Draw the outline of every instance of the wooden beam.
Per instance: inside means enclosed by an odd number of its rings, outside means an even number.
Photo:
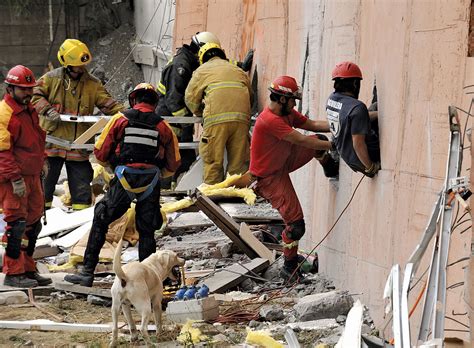
[[[100,132],[105,126],[108,122],[108,120],[104,118],[101,118],[94,124],[89,128],[74,141],[73,144],[84,144],[88,141],[96,134]]]
[[[111,294],[110,289],[101,288],[87,287],[75,284],[70,283],[65,281],[59,282],[59,281],[55,283],[54,284],[55,289],[65,291],[87,295],[93,295],[102,297],[111,298]]]
[[[217,272],[212,276],[202,280],[199,284],[206,284],[209,288],[210,293],[223,293],[239,284],[248,277],[244,276],[253,272],[257,273],[262,271],[269,267],[269,261],[261,258],[256,258],[251,261],[243,265],[235,264],[225,268]]]
[[[275,258],[271,250],[270,250],[257,238],[254,235],[246,223],[242,222],[240,228],[239,234],[243,241],[247,243],[261,258],[266,259],[272,262],[276,259]]]

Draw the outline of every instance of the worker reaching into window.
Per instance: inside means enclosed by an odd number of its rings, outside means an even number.
[[[185,97],[186,105],[197,116],[203,115],[203,132],[199,146],[199,154],[203,160],[204,168],[203,179],[205,184],[214,184],[224,180],[226,172],[230,174],[243,174],[248,170],[249,158],[249,137],[251,98],[252,93],[249,78],[243,70],[228,62],[225,53],[217,43],[207,43],[200,48],[199,55],[200,67],[195,70],[186,90]],[[224,155],[227,151],[227,167],[224,171]]]
[[[115,170],[115,176],[110,183],[110,188],[102,199],[95,206],[93,222],[84,256],[84,267],[81,273],[74,275],[66,275],[65,280],[69,282],[91,287],[93,283],[95,268],[99,260],[99,253],[105,242],[109,224],[122,216],[129,208],[132,200],[136,199],[136,227],[139,234],[139,261],[143,260],[156,251],[156,243],[154,237],[154,232],[161,227],[163,222],[159,204],[160,194],[160,178],[171,176],[180,164],[180,158],[177,139],[167,122],[154,112],[158,99],[158,95],[154,86],[147,83],[141,83],[130,93],[129,98],[131,109],[117,114],[109,121],[95,144],[94,153],[97,159],[105,165],[109,165]]]
[[[199,32],[193,36],[190,45],[184,44],[165,67],[162,72],[160,81],[158,85],[158,91],[161,93],[156,112],[161,116],[176,116],[181,117],[188,116],[192,116],[192,112],[188,108],[185,103],[185,91],[191,78],[193,71],[199,67],[198,53],[200,48],[207,43],[213,43],[220,46],[220,41],[212,32]],[[176,172],[172,179],[175,184],[180,174],[187,171],[196,159],[196,151],[193,149],[181,149],[180,151],[182,164]],[[172,124],[172,128],[180,142],[192,142],[193,138],[194,124]],[[246,72],[251,69],[253,58],[253,50],[249,50],[243,62],[230,61]],[[169,187],[170,183],[166,185]]]
[[[40,276],[36,270],[36,266],[33,256],[37,239],[42,227],[40,219],[43,213],[44,201],[41,178],[47,171],[47,163],[45,163],[45,133],[39,125],[38,115],[30,101],[33,93],[33,87],[37,85],[35,78],[31,70],[24,66],[20,65],[14,67],[9,71],[5,80],[6,86],[6,93],[0,104],[0,205],[3,209],[4,219],[7,224],[2,240],[6,245],[3,261],[4,285],[26,288],[51,284],[51,279]]]
[[[72,142],[92,125],[88,123],[78,123],[61,121],[60,114],[77,115],[93,115],[95,105],[106,115],[112,115],[123,109],[123,106],[112,98],[98,79],[88,73],[86,66],[92,58],[87,46],[79,40],[66,39],[60,47],[58,53],[58,59],[62,66],[47,73],[39,79],[39,85],[34,90],[33,103],[40,116],[40,125],[49,135]],[[47,142],[46,149],[50,170],[45,182],[45,203],[47,208],[51,207],[54,192],[63,164],[66,165],[67,174],[72,201],[72,207],[75,211],[89,207],[92,201],[90,184],[93,177],[93,172],[89,159],[89,152],[84,150],[68,150]]]
[[[290,178],[290,173],[305,165],[314,158],[318,160],[323,167],[326,177],[336,177],[338,173],[338,164],[327,151],[332,148],[332,144],[324,134],[304,135],[294,128],[317,132],[329,132],[329,127],[327,121],[311,120],[294,109],[297,99],[301,99],[300,90],[295,79],[289,76],[282,76],[275,79],[270,86],[270,103],[258,116],[252,135],[250,169],[246,177],[250,176],[249,181],[256,181],[255,189],[258,194],[270,201],[273,207],[278,210],[284,221],[286,226],[282,234],[284,266],[279,275],[285,280],[293,282],[298,279],[299,275],[296,271],[298,264],[298,242],[305,233],[305,223],[302,209]]]
[[[370,178],[374,177],[380,169],[380,148],[378,135],[371,126],[371,122],[377,121],[378,111],[373,111],[369,112],[365,104],[358,100],[362,77],[362,73],[359,67],[355,64],[351,62],[343,62],[336,65],[332,73],[332,78],[334,81],[334,91],[329,97],[326,108],[327,112],[327,117],[337,150],[342,158],[349,166],[354,171],[363,173]]]

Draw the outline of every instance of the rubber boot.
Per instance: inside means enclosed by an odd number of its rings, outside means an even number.
[[[9,286],[20,288],[31,288],[36,287],[38,286],[38,282],[36,280],[27,278],[24,274],[18,274],[16,275],[6,275],[4,281],[4,285]]]
[[[301,275],[299,271],[300,270],[296,270],[298,266],[298,259],[297,257],[290,260],[286,260],[285,259],[283,268],[280,271],[280,276],[283,280],[285,284],[292,284],[296,282],[299,282]]]
[[[85,270],[87,269],[85,267],[84,270],[77,274],[73,274],[67,275],[64,278],[65,281],[83,286],[90,287],[94,286],[93,285],[94,277],[94,273],[89,270]]]
[[[52,283],[52,280],[49,278],[41,276],[38,272],[25,272],[25,276],[30,279],[36,280],[39,286],[44,286],[48,285]]]

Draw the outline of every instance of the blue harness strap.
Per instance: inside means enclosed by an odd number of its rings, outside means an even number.
[[[159,181],[160,173],[160,169],[157,167],[141,169],[121,165],[116,167],[115,174],[122,186],[127,192],[132,199],[136,198],[138,202],[147,198],[153,191],[155,187]],[[124,175],[125,173],[132,174],[144,175],[149,174],[155,174],[150,184],[140,187],[132,188],[126,179]],[[138,197],[136,195],[140,193],[142,194]]]

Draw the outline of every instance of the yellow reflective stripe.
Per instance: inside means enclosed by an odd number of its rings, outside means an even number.
[[[223,113],[211,115],[206,116],[204,120],[204,127],[207,127],[214,124],[219,123],[234,121],[241,121],[247,123],[248,123],[249,119],[249,116],[245,113],[236,112],[232,113]]]
[[[0,151],[9,150],[11,146],[11,135],[8,130],[8,126],[13,112],[12,108],[4,100],[0,102]]]
[[[238,61],[236,60],[230,59],[228,60],[230,64],[231,63],[233,65],[237,65],[238,63]]]
[[[298,241],[294,241],[290,243],[285,243],[282,241],[281,243],[283,247],[284,248],[291,249],[298,246]]]
[[[246,88],[246,87],[242,82],[230,81],[222,81],[224,82],[213,83],[209,84],[205,90],[206,95],[207,94],[215,90],[225,88]]]
[[[160,81],[157,87],[157,90],[163,95],[167,94],[166,93],[166,86]]]
[[[150,185],[142,186],[143,187],[132,188],[126,180],[125,177],[123,177],[119,179],[119,180],[125,190],[134,193],[141,193],[147,190]]]
[[[73,202],[72,207],[72,209],[75,210],[82,210],[90,207],[90,204],[74,204]]]
[[[45,202],[45,207],[47,208],[51,208],[52,206],[52,201],[48,202]]]
[[[123,114],[119,112],[111,118],[102,131],[97,141],[96,142],[94,147],[99,150],[101,149],[105,140],[111,129],[120,118],[125,116]]]
[[[174,112],[172,112],[172,115],[175,116],[185,116],[187,112],[187,111],[186,107],[182,107],[184,108],[178,110]]]

